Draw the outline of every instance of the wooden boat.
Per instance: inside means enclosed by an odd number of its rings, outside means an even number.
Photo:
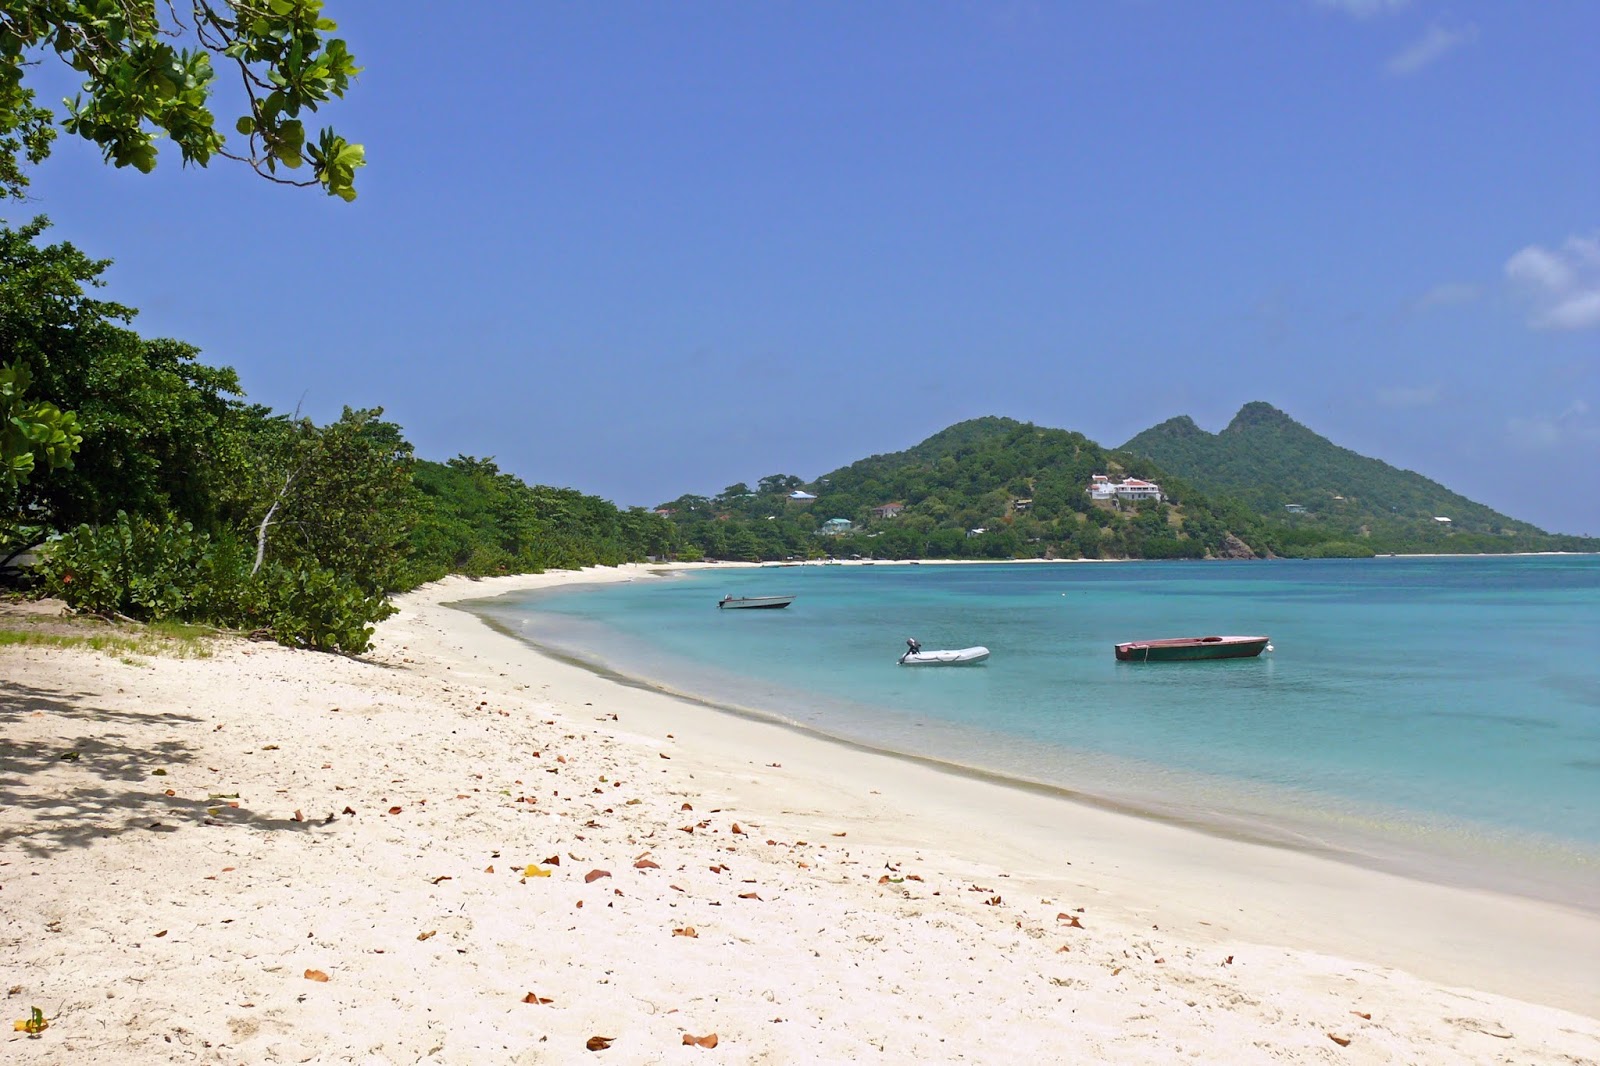
[[[796,596],[770,596],[736,597],[725,595],[718,603],[719,609],[780,609],[789,606]]]
[[[920,666],[960,666],[981,664],[989,658],[991,652],[985,647],[978,646],[962,649],[917,651],[913,652],[909,650],[898,659],[899,665]]]
[[[1137,662],[1186,661],[1254,657],[1270,647],[1268,636],[1206,636],[1131,642],[1114,645],[1117,661]]]

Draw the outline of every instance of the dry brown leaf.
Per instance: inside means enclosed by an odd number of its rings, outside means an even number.
[[[696,1046],[708,1048],[715,1048],[718,1043],[717,1034],[713,1033],[698,1037],[684,1032],[682,1039],[683,1045]]]
[[[329,975],[323,971],[312,969],[307,969],[304,973],[304,978],[316,982],[325,983],[329,981]]]
[[[593,1051],[601,1051],[609,1048],[615,1038],[596,1035],[589,1038],[585,1045],[588,1050]]]
[[[843,837],[847,836],[847,832],[842,831],[831,834],[835,837]]]
[[[584,876],[585,883],[591,883],[599,879],[611,877],[610,871],[601,869],[594,869]]]
[[[660,869],[658,864],[648,859],[640,859],[633,864],[635,869]]]
[[[1078,916],[1062,912],[1057,914],[1057,922],[1063,921],[1067,923],[1066,927],[1071,928],[1083,928]]]
[[[1334,1043],[1341,1047],[1348,1047],[1352,1039],[1331,1033],[1326,1034]]]
[[[168,934],[168,930],[164,929],[154,934],[154,938],[160,938],[164,937]]]
[[[483,872],[488,874],[492,874],[496,871],[492,864],[485,868]]]
[[[1229,954],[1223,961],[1223,965],[1231,965],[1234,960],[1234,956]]]
[[[449,875],[442,875],[432,879],[432,884],[436,885],[444,881],[454,879]]]
[[[402,807],[398,806],[393,806],[387,811],[391,815],[396,815],[402,812]]]
[[[673,936],[679,936],[691,938],[697,938],[698,934],[695,928],[690,926],[679,928],[675,928],[671,931]]]
[[[753,892],[741,893],[738,898],[743,899],[750,899],[760,901],[763,899],[757,893]]]
[[[1112,976],[1116,976],[1122,971],[1123,967],[1118,966],[1112,970]]]
[[[351,806],[346,806],[343,810],[342,814],[355,816],[357,812]]]
[[[731,832],[734,834],[743,835],[745,832],[743,828],[736,822],[734,822],[731,827]]]
[[[913,874],[906,875],[906,879],[911,881],[922,882],[923,878],[919,875]]]
[[[550,1004],[554,1001],[549,998],[540,996],[533,992],[528,992],[523,998],[521,1002],[526,1004],[545,1005]]]
[[[303,822],[305,819],[303,813],[300,809],[295,809],[292,820],[296,822]]]
[[[660,759],[670,759],[670,756],[664,753],[658,753]]]
[[[678,831],[680,831],[691,834],[695,832],[695,825],[685,825],[687,826],[678,827]]]
[[[1057,953],[1065,953],[1070,952],[1070,946],[1064,945],[1057,949]]]
[[[554,866],[560,866],[560,855],[558,853],[543,860],[543,865]]]
[[[165,795],[169,797],[174,797],[176,794],[174,789],[165,790]]]
[[[416,939],[419,941],[425,941],[436,935],[436,929],[419,933]]]

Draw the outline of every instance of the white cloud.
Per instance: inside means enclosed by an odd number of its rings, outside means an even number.
[[[1529,325],[1537,329],[1578,330],[1600,326],[1600,231],[1591,236],[1571,236],[1556,250],[1532,244],[1511,256],[1504,266],[1506,277],[1531,303]]]
[[[1419,312],[1441,307],[1453,306],[1473,302],[1482,295],[1482,289],[1480,285],[1465,283],[1443,283],[1433,287],[1413,302],[1412,309]]]
[[[1424,386],[1412,387],[1396,387],[1380,389],[1376,395],[1378,403],[1386,407],[1399,408],[1412,408],[1432,406],[1440,400],[1440,388],[1436,383]]]
[[[1386,14],[1401,10],[1409,4],[1411,0],[1317,0],[1318,6],[1336,9],[1357,18],[1365,18],[1380,14]]]
[[[1556,415],[1544,414],[1507,420],[1507,435],[1513,445],[1529,451],[1549,450],[1581,443],[1600,442],[1600,424],[1590,417],[1590,407],[1583,399],[1576,399],[1564,410]]]
[[[1436,23],[1430,26],[1423,36],[1410,46],[1393,56],[1388,62],[1387,69],[1391,75],[1400,76],[1410,75],[1433,63],[1455,49],[1476,39],[1478,32],[1476,24],[1468,24],[1457,29],[1450,29]]]

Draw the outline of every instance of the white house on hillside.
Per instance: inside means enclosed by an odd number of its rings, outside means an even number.
[[[1154,500],[1158,502],[1164,498],[1158,484],[1133,478],[1128,478],[1120,482],[1114,482],[1104,475],[1093,475],[1088,490],[1092,500]]]

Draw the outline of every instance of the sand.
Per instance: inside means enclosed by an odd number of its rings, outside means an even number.
[[[225,639],[206,659],[118,658],[78,649],[0,647],[0,981],[11,1020],[38,1005],[52,1022],[41,1036],[1,1032],[4,1062],[228,1063],[843,1062],[1600,1062],[1600,918],[1548,903],[1411,881],[1311,855],[1213,836],[862,751],[617,683],[535,653],[447,603],[560,581],[652,580],[649,569],[629,568],[476,582],[454,578],[406,596],[364,660]]]

